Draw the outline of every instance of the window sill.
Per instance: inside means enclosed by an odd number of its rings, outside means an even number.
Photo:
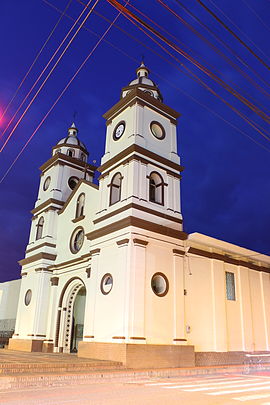
[[[81,216],[76,218],[71,221],[74,223],[76,223],[84,219],[85,217],[85,215],[81,215]]]

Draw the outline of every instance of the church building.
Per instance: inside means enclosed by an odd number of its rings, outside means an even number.
[[[41,172],[40,185],[35,206],[32,210],[32,224],[25,256],[20,262],[22,279],[14,334],[8,342],[11,350],[75,353],[82,357],[120,361],[128,367],[178,367],[213,364],[241,363],[246,352],[268,352],[270,342],[270,257],[198,233],[188,234],[184,232],[180,196],[181,173],[183,169],[177,149],[177,120],[180,114],[164,103],[160,90],[150,78],[148,68],[142,63],[136,71],[137,77],[122,89],[121,98],[104,116],[107,128],[105,150],[99,168],[87,163],[88,152],[73,122],[66,135],[53,147],[51,158],[40,167]],[[93,182],[95,171],[99,172],[98,185]]]

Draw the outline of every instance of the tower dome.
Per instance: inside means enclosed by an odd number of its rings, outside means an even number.
[[[137,78],[131,81],[128,86],[122,89],[122,97],[125,97],[134,88],[138,88],[148,94],[152,96],[160,101],[163,101],[163,98],[159,90],[157,85],[155,84],[153,80],[149,79],[149,75],[150,71],[145,65],[143,61],[142,61],[140,66],[136,69]]]
[[[89,154],[86,147],[83,142],[79,140],[78,135],[78,130],[74,122],[72,124],[68,129],[68,135],[60,140],[57,144],[53,149],[53,155],[57,154],[55,153],[60,153],[68,155],[69,157],[73,157],[81,160],[86,161]]]

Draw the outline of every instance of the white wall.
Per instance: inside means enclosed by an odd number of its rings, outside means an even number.
[[[10,330],[14,329],[17,310],[18,301],[21,282],[19,278],[18,280],[14,280],[0,284],[0,331]]]

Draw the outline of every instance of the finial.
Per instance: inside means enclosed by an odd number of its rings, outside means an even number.
[[[71,126],[69,127],[68,132],[68,136],[77,136],[78,130],[74,122],[73,122]]]
[[[136,71],[137,75],[137,77],[148,77],[149,71],[149,69],[145,66],[144,61],[144,55],[142,55],[142,60],[140,65],[137,69]]]

